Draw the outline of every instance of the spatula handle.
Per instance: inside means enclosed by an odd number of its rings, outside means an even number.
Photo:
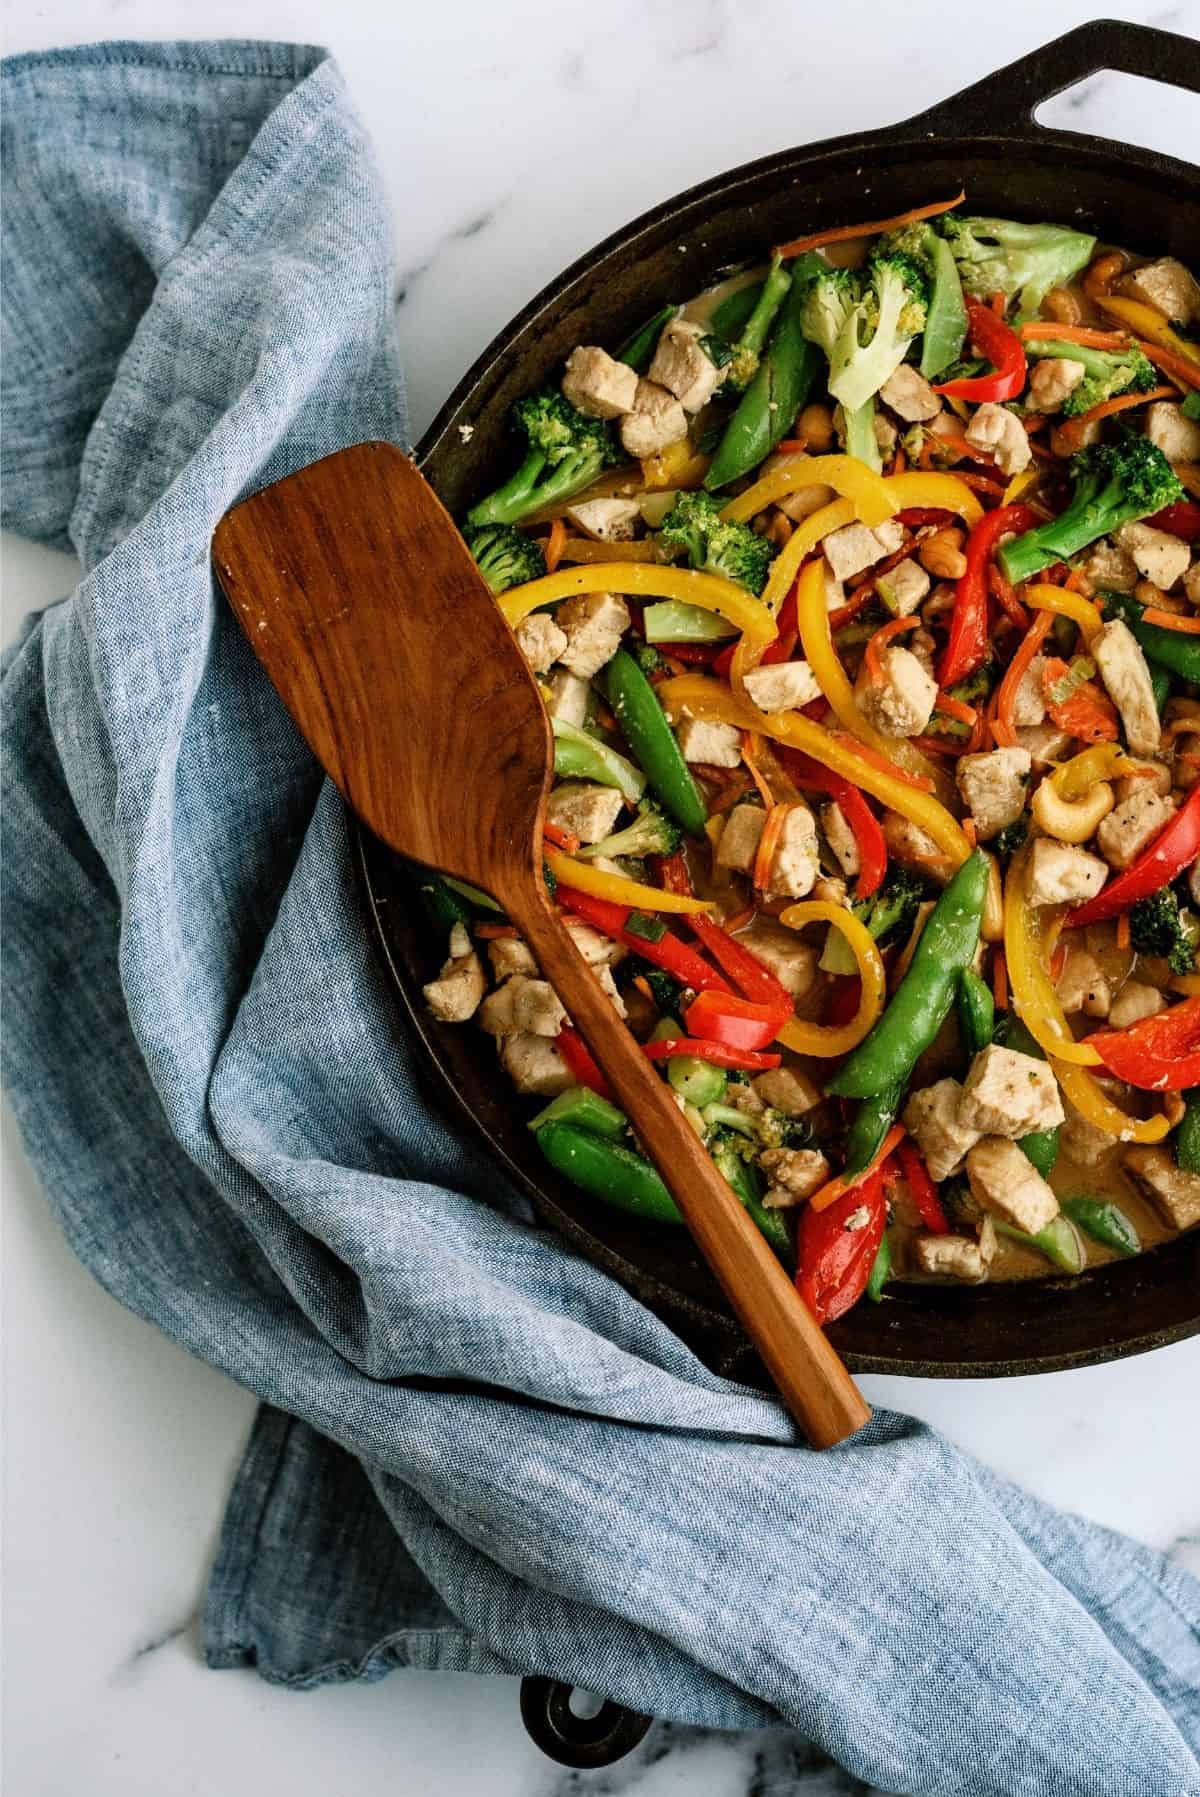
[[[536,889],[506,894],[506,906],[630,1118],[648,1154],[676,1202],[696,1242],[761,1357],[793,1417],[814,1447],[829,1447],[858,1431],[872,1413],[775,1255],[721,1174],[602,990],[557,915]]]

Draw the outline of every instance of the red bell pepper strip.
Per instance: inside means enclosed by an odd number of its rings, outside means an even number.
[[[1037,515],[1026,505],[1018,503],[999,507],[985,515],[973,529],[964,551],[968,567],[956,584],[956,595],[949,638],[937,672],[938,686],[945,688],[965,678],[982,665],[989,652],[989,599],[988,570],[1001,537],[1011,533],[1022,534],[1037,524]]]
[[[950,1226],[936,1188],[918,1148],[910,1137],[905,1137],[897,1146],[896,1153],[904,1181],[919,1211],[925,1228],[936,1235],[949,1233]]]
[[[797,1289],[819,1325],[823,1326],[845,1314],[862,1295],[886,1227],[885,1177],[893,1164],[890,1159],[820,1213],[806,1207],[800,1219],[797,1240]],[[846,1227],[852,1219],[859,1224],[858,1213],[866,1211],[859,1227]]]
[[[1187,800],[1143,853],[1130,867],[1113,879],[1095,897],[1066,914],[1065,927],[1075,928],[1106,920],[1123,912],[1136,902],[1162,889],[1190,865],[1200,853],[1200,789],[1200,785],[1193,788]]]
[[[621,942],[644,960],[663,969],[686,986],[698,991],[707,989],[729,993],[728,981],[680,939],[667,930],[656,942],[629,931],[625,927],[632,908],[615,904],[561,884],[556,895],[562,906],[614,940]]]
[[[1087,1039],[1089,1047],[1094,1047],[1109,1071],[1139,1089],[1155,1091],[1179,1091],[1200,1083],[1200,997],[1186,1000],[1122,1030],[1093,1033]]]
[[[767,647],[761,658],[760,665],[770,665],[790,660],[794,652],[799,637],[797,611],[797,583],[793,583],[780,609],[777,619],[777,634]],[[723,678],[729,675],[739,638],[717,651],[712,664],[714,672]],[[669,648],[669,653],[678,655],[678,645]]]
[[[712,666],[725,652],[720,644],[698,644],[670,643],[661,645],[663,653],[676,661],[690,664]]]
[[[856,899],[871,897],[883,883],[888,861],[886,842],[882,828],[860,789],[844,778],[801,752],[782,748],[777,750],[778,757],[788,773],[801,787],[826,793],[840,806],[858,846],[860,867],[856,888]]]
[[[913,507],[902,509],[895,514],[894,522],[915,530],[927,525],[942,525],[951,522],[955,514],[944,508]]]
[[[643,1044],[643,1052],[653,1061],[689,1056],[720,1066],[751,1071],[764,1071],[779,1067],[782,1059],[781,1054],[757,1052],[691,1037],[658,1039]]]
[[[1200,502],[1183,500],[1171,504],[1145,520],[1147,524],[1180,537],[1190,542],[1200,539]]]
[[[746,999],[780,1014],[783,1020],[791,1016],[794,1009],[792,997],[771,971],[746,947],[707,916],[697,914],[688,919],[703,946],[729,977],[735,986]]]
[[[564,1024],[555,1040],[555,1044],[576,1084],[587,1087],[600,1096],[611,1101],[613,1094],[608,1081],[594,1060],[584,1040],[573,1027]]]
[[[707,991],[699,994],[684,1013],[683,1019],[689,1034],[734,1048],[753,1050],[767,1048],[775,1039],[781,1027],[794,1012],[789,998],[785,1010],[756,1003],[734,996]]]
[[[840,1027],[850,1022],[857,1013],[861,998],[861,980],[858,975],[834,976],[834,982],[827,1005],[823,1021],[829,1027]]]
[[[968,335],[973,351],[993,364],[993,372],[977,377],[956,379],[933,387],[936,393],[976,403],[1000,402],[1019,397],[1026,383],[1027,361],[1024,344],[1014,331],[986,305],[968,296],[966,303],[968,318]]]

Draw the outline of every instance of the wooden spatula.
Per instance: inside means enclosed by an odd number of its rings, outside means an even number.
[[[335,454],[251,497],[224,517],[214,537],[215,570],[251,644],[301,732],[350,805],[381,840],[403,855],[479,885],[495,897],[521,932],[604,1072],[790,1410],[814,1447],[834,1444],[862,1427],[871,1412],[789,1279],[613,1008],[567,934],[542,877],[541,836],[553,760],[552,736],[540,695],[506,623],[450,517],[412,462],[390,444],[368,443]]]

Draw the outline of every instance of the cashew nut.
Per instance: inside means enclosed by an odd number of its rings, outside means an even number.
[[[1049,780],[1043,780],[1034,795],[1031,808],[1034,821],[1044,833],[1066,843],[1079,844],[1087,840],[1113,808],[1115,801],[1112,786],[1107,782],[1098,782],[1079,800],[1064,800]]]

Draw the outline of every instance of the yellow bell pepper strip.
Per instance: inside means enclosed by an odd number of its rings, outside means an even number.
[[[886,973],[878,947],[864,924],[848,908],[823,901],[806,901],[789,906],[780,915],[781,924],[799,930],[812,923],[826,922],[841,932],[855,960],[861,983],[859,1006],[853,1018],[841,1025],[820,1025],[794,1018],[784,1024],[775,1040],[798,1053],[825,1058],[843,1055],[858,1045],[870,1031],[881,1013],[886,987]]]
[[[824,574],[820,563],[814,561],[801,573],[797,593],[797,619],[804,655],[825,698],[845,729],[881,755],[913,772],[931,776],[933,771],[926,759],[903,739],[885,737],[868,722],[858,704],[833,644],[825,595]]]
[[[913,470],[885,478],[884,483],[898,510],[920,507],[949,510],[960,516],[968,526],[974,526],[983,515],[983,508],[971,489],[953,474],[943,472]]]
[[[743,588],[723,578],[698,571],[611,561],[563,570],[511,588],[497,600],[506,619],[512,628],[537,608],[588,592],[605,592],[677,599],[718,613],[753,641],[766,643],[775,635],[775,622],[766,607]]]
[[[854,502],[846,497],[831,502],[811,515],[798,526],[774,562],[762,595],[763,603],[776,619],[803,563],[827,534],[854,521]],[[767,644],[743,638],[736,647],[730,671],[731,684],[735,693],[749,705],[744,685],[745,676],[760,664]]]
[[[609,562],[658,563],[661,557],[657,542],[652,539],[606,542],[576,537],[568,537],[563,544],[559,556],[559,563],[586,564]]]
[[[607,872],[573,858],[547,845],[543,850],[543,859],[556,881],[563,885],[616,904],[650,912],[693,913],[708,911],[711,907],[703,900],[662,890],[625,877]]]
[[[883,478],[864,463],[848,455],[795,456],[764,475],[723,509],[721,517],[730,521],[745,522],[779,499],[806,486],[825,485],[854,504],[854,516],[869,526],[878,525],[893,515],[898,508]]]
[[[794,711],[764,714],[726,689],[722,683],[700,674],[680,674],[660,684],[656,690],[660,703],[674,720],[685,710],[699,719],[729,723],[743,730],[750,730],[805,753],[925,830],[955,869],[966,859],[971,849],[957,821],[931,794],[906,783],[888,770],[865,759],[818,724]]]
[[[1200,995],[1200,974],[1187,974],[1173,977],[1169,983],[1171,990],[1188,996],[1195,996]]]
[[[1083,798],[1097,783],[1138,772],[1140,764],[1128,758],[1117,743],[1102,742],[1085,749],[1067,762],[1058,765],[1048,778],[1058,795],[1069,801]]]
[[[1167,1119],[1162,1113],[1145,1120],[1135,1118],[1123,1111],[1109,1099],[1084,1067],[1066,1063],[1050,1055],[1050,1065],[1062,1090],[1076,1111],[1099,1129],[1121,1140],[1153,1145],[1164,1140],[1171,1129]]]
[[[1009,483],[1000,501],[1000,506],[1005,507],[1019,500],[1038,483],[1040,476],[1040,469],[1035,465],[1015,475]]]
[[[1173,330],[1165,315],[1148,303],[1127,296],[1099,296],[1098,303],[1102,309],[1118,319],[1142,337],[1189,362],[1200,364],[1200,350]]]
[[[1049,960],[1061,923],[1063,907],[1030,907],[1025,894],[1025,870],[1029,854],[1026,848],[1010,863],[1004,890],[1004,948],[1008,982],[1017,1015],[1048,1056],[1077,1067],[1099,1066],[1101,1057],[1084,1042],[1074,1041],[1049,974]]]
[[[1025,603],[1033,609],[1051,612],[1069,618],[1077,624],[1088,643],[1104,628],[1103,619],[1097,607],[1081,595],[1052,584],[1027,584],[1022,596]]]
[[[641,471],[644,488],[648,492],[676,489],[681,490],[695,490],[702,486],[712,460],[711,456],[695,454],[686,438],[657,454],[642,460]]]

